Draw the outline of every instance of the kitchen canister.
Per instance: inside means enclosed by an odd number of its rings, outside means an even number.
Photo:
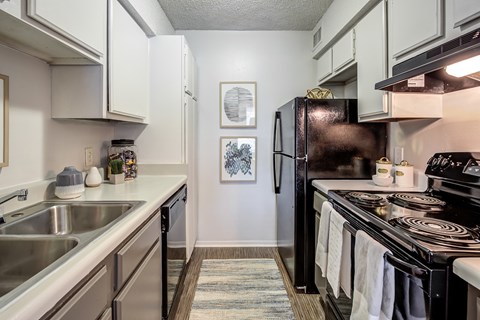
[[[57,175],[56,180],[55,194],[58,198],[63,199],[69,199],[76,198],[82,195],[85,190],[83,176],[82,172],[78,171],[74,166],[69,166],[64,168],[64,170]]]
[[[102,182],[102,177],[99,171],[96,167],[93,166],[88,170],[87,175],[85,179],[85,185],[89,187],[95,187],[99,186]]]
[[[390,176],[391,176],[392,168],[393,166],[391,161],[386,157],[383,157],[376,161],[376,175],[381,178],[386,178]]]
[[[137,156],[137,148],[134,143],[134,140],[126,139],[119,139],[117,140],[111,140],[111,145],[108,152],[108,162],[117,159],[123,160],[124,164],[123,170],[125,176],[125,180],[132,180],[136,178],[138,173]],[[107,174],[110,178],[110,169]]]
[[[414,185],[414,167],[405,160],[404,160],[399,163],[395,165],[395,182],[398,186],[403,187],[413,187]]]

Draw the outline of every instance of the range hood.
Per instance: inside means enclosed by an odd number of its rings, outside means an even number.
[[[453,76],[447,73],[445,69],[449,65],[480,55],[480,28],[469,33],[449,41],[445,43],[398,64],[394,65],[392,69],[392,77],[375,84],[375,89],[379,89],[394,92],[412,92],[435,93],[441,94],[474,87],[480,86],[480,75],[479,70],[466,76],[458,77]]]

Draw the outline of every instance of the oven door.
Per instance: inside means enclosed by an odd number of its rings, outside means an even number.
[[[347,221],[343,226],[352,236],[351,272],[352,298],[354,294],[354,279],[355,261],[354,257],[355,237],[357,230],[363,230],[391,251],[393,253],[385,255],[385,259],[395,270],[395,297],[393,319],[447,319],[446,293],[447,287],[447,266],[436,267],[428,266],[418,260],[412,255],[402,250],[401,246],[397,245],[383,235],[381,231],[375,230],[366,223],[356,219],[353,213],[347,214],[341,207],[333,206]],[[349,319],[352,307],[352,301],[342,291],[339,297],[335,298],[331,286],[327,283],[327,295],[324,301],[326,309],[326,319]]]

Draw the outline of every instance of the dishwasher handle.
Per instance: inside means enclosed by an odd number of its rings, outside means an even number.
[[[161,206],[160,210],[161,214],[162,232],[163,233],[167,232],[173,227],[175,223],[181,216],[185,214],[185,210],[187,198],[187,190],[186,186],[184,186],[178,191]]]

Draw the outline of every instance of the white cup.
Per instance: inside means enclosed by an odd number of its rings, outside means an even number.
[[[398,186],[403,187],[413,187],[414,185],[414,167],[411,165],[405,160],[403,160],[399,164],[395,166],[395,182]]]
[[[376,175],[381,178],[381,177],[386,178],[390,176],[391,176],[392,168],[392,163],[388,158],[384,157],[382,157],[382,158],[376,161]]]

